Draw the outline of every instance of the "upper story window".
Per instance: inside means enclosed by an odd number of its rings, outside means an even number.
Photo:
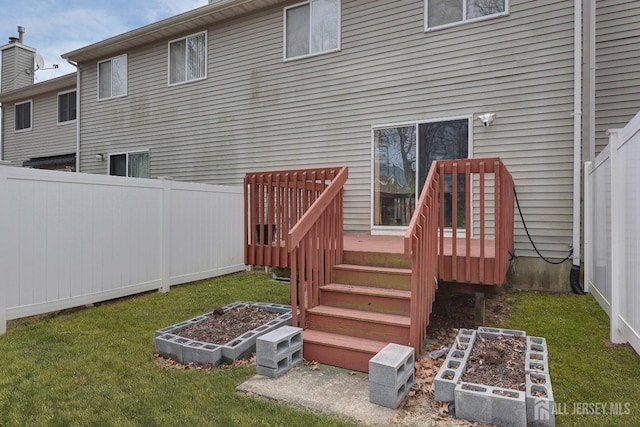
[[[109,154],[109,175],[144,178],[149,178],[149,151],[141,151],[139,152],[120,153],[114,154]]]
[[[62,93],[58,94],[58,123],[62,123],[76,120],[76,91],[69,91],[71,92]]]
[[[15,104],[15,131],[26,130],[30,130],[32,127],[32,101],[31,100],[24,102]]]
[[[106,99],[116,97],[127,96],[127,55],[122,55],[98,63],[98,99]]]
[[[340,50],[340,11],[341,5],[340,0],[311,0],[285,8],[285,50],[284,55],[285,59],[291,59]]]
[[[207,33],[203,32],[180,39],[169,42],[169,85],[177,84],[206,78],[207,58]]]
[[[470,21],[474,21],[488,18],[507,15],[509,6],[509,0],[425,0],[425,30],[441,27],[450,26]]]

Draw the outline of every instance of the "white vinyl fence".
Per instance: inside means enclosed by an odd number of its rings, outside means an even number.
[[[5,333],[7,320],[73,307],[156,289],[167,291],[173,285],[244,270],[243,247],[243,188],[178,182],[164,179],[154,180],[28,169],[0,165],[0,334]]]
[[[611,341],[618,343],[629,342],[640,355],[640,112],[621,130],[611,131],[609,144],[595,160],[585,164],[585,290],[589,290],[611,318]]]

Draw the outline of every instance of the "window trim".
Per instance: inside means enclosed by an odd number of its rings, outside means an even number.
[[[470,23],[503,17],[510,15],[510,0],[505,0],[505,9],[503,12],[467,19],[463,16],[462,20],[432,27],[428,27],[428,2],[431,0],[424,0],[423,5],[424,11],[423,15],[424,21],[424,32],[428,32],[443,29],[449,28]],[[466,15],[466,8],[467,0],[463,0],[463,15]]]
[[[70,89],[70,90],[59,92],[58,93],[56,98],[57,102],[57,115],[56,113],[57,125],[61,126],[69,124],[74,123],[77,121],[77,107],[78,103],[77,94],[77,89]],[[67,94],[72,92],[76,92],[76,118],[60,122],[60,96],[63,95]]]
[[[103,101],[113,99],[120,98],[128,96],[128,85],[129,81],[128,74],[128,56],[125,52],[125,54],[119,55],[106,59],[98,61],[96,70],[97,74],[97,101]],[[126,61],[126,81],[125,90],[124,94],[118,95],[113,96],[113,73],[111,73],[111,96],[102,98],[100,96],[100,64],[107,62],[112,62],[114,59],[124,57]]]
[[[129,156],[132,154],[147,153],[148,157],[149,178],[139,178],[140,179],[150,179],[151,176],[150,171],[150,149],[143,149],[128,151],[124,151],[110,152],[106,153],[107,159],[107,172],[106,170],[108,176],[119,176],[110,174],[111,168],[111,157],[118,155],[126,155],[126,173],[128,174],[123,177],[130,178],[137,178],[139,177],[129,177]]]
[[[338,40],[338,44],[337,48],[324,51],[287,58],[287,10],[295,8],[307,4],[312,5],[310,4],[317,0],[307,0],[285,7],[283,11],[283,62],[294,61],[317,56],[341,51],[342,17],[342,0],[338,0],[338,32],[337,36]],[[311,28],[310,33],[311,35]]]
[[[34,117],[34,111],[33,98],[28,100],[14,103],[14,132],[17,133],[25,132],[30,131],[33,129],[34,121],[33,123]],[[16,109],[18,105],[22,105],[26,104],[29,103],[30,105],[30,125],[28,128],[16,129]]]
[[[208,30],[204,30],[196,33],[191,34],[175,39],[168,41],[167,46],[167,83],[168,87],[172,87],[204,80],[208,78],[208,58],[209,54],[208,50],[209,46],[208,39]],[[191,37],[195,37],[204,34],[205,38],[205,44],[204,49],[205,53],[204,64],[204,76],[199,78],[181,81],[179,82],[171,83],[171,44],[179,41],[186,40]]]
[[[432,123],[461,120],[468,120],[468,158],[473,160],[474,156],[473,148],[474,134],[474,114],[463,114],[454,116],[437,117],[428,119],[407,121],[381,124],[371,126],[370,135],[370,222],[370,228],[371,234],[403,234],[409,228],[405,226],[376,225],[374,207],[375,197],[375,130],[402,127],[415,126],[416,132],[416,138],[419,138],[419,125],[427,123]],[[419,144],[416,140],[416,168],[415,173],[419,175],[419,166],[417,162],[419,158]],[[416,204],[419,197],[418,192],[419,181],[417,178],[414,191],[416,195]],[[464,230],[457,230],[458,237],[464,237]],[[472,224],[473,222],[473,204],[471,204],[472,208]],[[474,194],[470,192],[470,198]],[[448,230],[449,236],[452,230]],[[447,229],[444,234],[447,235]],[[470,203],[474,203],[472,199]]]

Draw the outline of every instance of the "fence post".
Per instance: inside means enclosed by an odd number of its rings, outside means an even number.
[[[620,318],[620,305],[624,297],[621,293],[625,283],[625,266],[624,229],[626,210],[625,196],[626,192],[623,167],[624,162],[618,162],[619,130],[609,130],[610,143],[611,181],[611,203],[609,207],[611,214],[611,298],[610,325],[610,339],[612,343],[623,343],[627,342],[622,333]]]
[[[593,249],[592,245],[593,241],[593,227],[592,223],[593,207],[592,180],[591,175],[593,163],[590,161],[584,163],[584,203],[583,207],[584,211],[583,217],[584,255],[585,259],[584,263],[585,267],[584,272],[584,282],[583,286],[584,292],[588,292],[592,278],[593,260]]]
[[[170,278],[171,274],[170,267],[170,250],[171,246],[170,237],[171,201],[172,181],[167,177],[160,177],[162,184],[162,228],[160,231],[162,236],[161,240],[162,244],[161,259],[161,286],[158,291],[165,293],[170,290]]]
[[[7,236],[8,220],[8,188],[7,172],[8,166],[0,165],[0,236]],[[0,335],[6,334],[7,286],[7,279],[0,279]],[[9,252],[7,238],[0,238],[0,271],[8,271],[7,263]]]

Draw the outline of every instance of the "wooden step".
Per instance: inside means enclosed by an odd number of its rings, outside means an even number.
[[[336,334],[369,339],[386,342],[392,342],[404,345],[409,345],[410,318],[406,316],[357,310],[320,305],[307,310],[307,328]]]
[[[345,284],[394,289],[407,290],[411,289],[411,269],[366,266],[349,264],[339,264],[333,267],[333,282]]]
[[[404,258],[404,253],[393,253],[377,251],[351,250],[345,249],[343,253],[343,262],[346,264],[362,265],[371,266],[393,268],[411,268],[411,261]]]
[[[389,343],[379,341],[336,334],[314,330],[307,329],[303,331],[303,355],[305,359],[353,370],[364,372],[368,372],[369,360]]]
[[[324,286],[320,287],[320,304],[329,306],[391,314],[408,316],[410,312],[411,291],[380,288],[332,283]]]

